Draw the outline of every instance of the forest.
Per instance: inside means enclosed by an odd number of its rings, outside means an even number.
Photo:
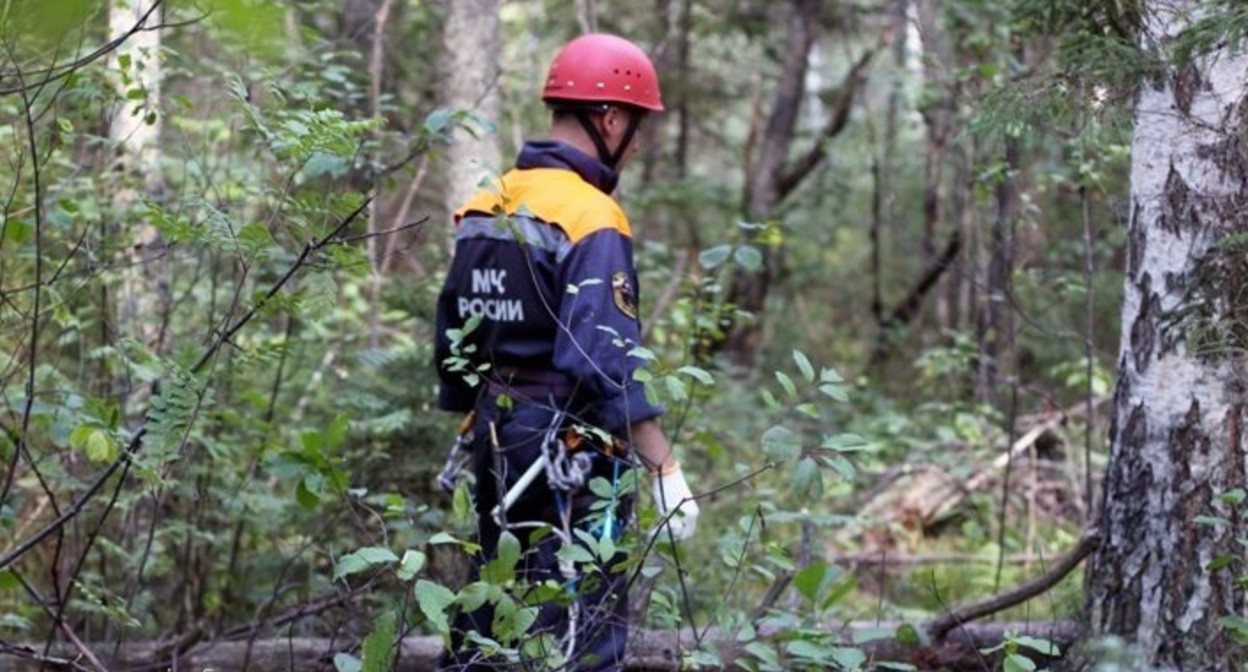
[[[632,221],[645,382],[701,510],[695,536],[680,542],[647,533],[663,521],[642,484],[631,529],[567,549],[591,558],[624,557],[630,603],[628,670],[1241,670],[1248,660],[1248,342],[1248,3],[1220,0],[3,0],[0,12],[0,670],[334,670],[346,672],[435,669],[457,611],[492,604],[494,637],[477,639],[505,669],[573,669],[558,647],[527,632],[548,592],[521,584],[507,543],[481,576],[468,576],[477,523],[467,483],[446,495],[436,482],[463,417],[438,410],[435,307],[454,250],[453,212],[551,127],[540,93],[552,58],[573,37],[601,31],[640,44],[657,69],[667,110],[647,122],[614,195]]]

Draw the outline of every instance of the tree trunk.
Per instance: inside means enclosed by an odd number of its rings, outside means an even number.
[[[1248,343],[1243,331],[1248,315],[1243,293],[1248,274],[1242,238],[1248,231],[1248,212],[1243,208],[1248,170],[1248,101],[1248,56],[1223,49],[1144,85],[1136,102],[1131,178],[1132,189],[1119,368],[1110,460],[1104,483],[1101,529],[1104,540],[1090,567],[1086,602],[1092,634],[1121,636],[1138,644],[1147,666],[1191,670],[1239,670],[1248,658],[1219,622],[1224,616],[1248,616],[1244,592],[1235,577],[1242,573],[1243,539],[1248,537],[1248,520],[1220,495],[1245,486],[1244,408],[1246,372],[1242,354]],[[1147,2],[1143,34],[1159,41],[1172,39],[1200,9],[1199,1]],[[1238,559],[1225,569],[1208,569],[1220,556]],[[1225,521],[1215,525],[1196,522],[1198,516],[1217,516]]]
[[[168,284],[168,267],[158,246],[159,237],[156,228],[145,220],[134,220],[128,215],[142,195],[156,196],[162,188],[159,146],[161,127],[159,111],[161,80],[160,33],[157,29],[132,33],[110,57],[110,69],[114,74],[114,85],[120,102],[113,111],[108,134],[116,150],[115,171],[120,181],[113,198],[117,221],[124,226],[132,221],[137,225],[121,232],[127,251],[118,299],[117,323],[120,330],[159,351],[164,330],[159,318],[166,315]],[[110,34],[115,38],[128,34],[146,17],[147,26],[160,22],[160,11],[152,12],[153,0],[113,0],[109,9]],[[136,91],[143,94],[143,98],[133,97]]]
[[[982,402],[990,403],[997,399],[996,391],[1001,390],[1002,375],[1013,372],[1012,363],[1003,360],[1008,355],[1012,355],[1013,331],[1012,318],[1012,279],[1014,267],[1014,230],[1019,204],[1019,198],[1016,173],[1019,165],[1019,138],[1007,137],[1005,141],[1004,164],[1005,172],[997,186],[997,216],[992,228],[986,290],[977,318],[978,363],[977,398]]]
[[[807,76],[811,51],[817,40],[823,6],[822,0],[792,0],[792,12],[789,17],[787,42],[789,49],[784,58],[773,101],[760,139],[752,130],[746,144],[746,170],[743,209],[747,221],[759,222],[775,216],[778,205],[809,177],[825,158],[827,141],[839,135],[846,127],[858,91],[864,82],[866,69],[880,45],[872,46],[854,62],[837,89],[835,98],[828,106],[826,119],[806,150],[790,161],[799,109],[807,94]],[[783,247],[762,246],[762,268],[756,272],[736,272],[727,300],[741,310],[754,315],[756,319],[750,322],[738,321],[730,328],[722,347],[734,363],[744,367],[752,366],[761,344],[761,321],[770,287],[781,271]]]
[[[800,107],[803,100],[810,53],[817,37],[822,3],[818,0],[793,0],[788,26],[788,48],[770,112],[763,133],[758,159],[749,168],[746,178],[743,210],[748,221],[761,221],[771,216],[782,197],[781,178],[793,141]],[[734,277],[729,297],[730,302],[760,319],[768,292],[778,270],[778,251],[764,247],[762,267],[756,272],[741,272]],[[761,332],[757,321],[751,324],[735,323],[726,339],[724,348],[735,363],[745,366],[752,364],[759,348]]]
[[[448,3],[443,39],[446,73],[443,104],[449,108],[469,110],[487,124],[498,124],[500,106],[498,90],[500,42],[499,0],[455,0]],[[496,175],[502,170],[497,134],[481,128],[475,138],[462,129],[455,131],[454,143],[447,151],[447,181],[444,204],[448,212],[453,212],[478,190],[481,180]]]

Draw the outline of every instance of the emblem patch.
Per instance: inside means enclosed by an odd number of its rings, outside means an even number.
[[[636,295],[628,272],[621,271],[613,274],[612,279],[612,289],[615,306],[623,313],[631,319],[637,319]]]

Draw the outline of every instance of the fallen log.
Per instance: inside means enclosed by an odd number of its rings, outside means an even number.
[[[122,644],[114,658],[107,654],[115,648],[109,643],[89,646],[110,672],[132,672],[181,671],[327,672],[334,669],[335,653],[358,653],[348,641],[319,638],[296,637],[285,639],[268,639],[252,642],[224,640],[201,642],[175,657],[168,642],[139,642]],[[906,645],[895,636],[903,624],[893,622],[828,624],[821,629],[848,645],[860,648],[872,661],[906,662],[920,669],[983,670],[985,658],[981,651],[1002,643],[1008,633],[1046,639],[1065,651],[1081,634],[1080,626],[1070,622],[964,624],[952,629],[942,641]],[[689,628],[678,631],[641,630],[634,633],[624,669],[633,672],[678,672],[685,653],[696,648],[700,640],[717,652],[726,670],[740,670],[737,662],[748,655],[734,634],[711,629],[697,637]],[[37,669],[91,669],[77,646],[56,644],[45,657],[42,645],[18,646],[0,644],[0,670],[18,672]],[[443,649],[439,636],[404,637],[395,672],[422,672],[436,668]],[[783,639],[787,633],[764,629],[758,635],[768,639]],[[925,631],[925,626],[917,624],[912,632]]]
[[[848,527],[836,534],[828,551],[829,557],[840,557],[839,549],[854,547],[868,549],[858,555],[873,556],[876,549],[892,549],[904,545],[896,538],[899,532],[916,538],[953,515],[971,494],[985,491],[999,478],[1009,464],[1033,452],[1043,454],[1039,447],[1063,444],[1059,429],[1068,419],[1086,414],[1086,405],[1078,405],[1065,410],[1027,416],[1027,430],[987,464],[963,478],[958,478],[936,465],[909,466],[888,476],[858,509],[857,517],[865,522],[863,528]],[[1104,403],[1108,397],[1094,399],[1094,406]]]

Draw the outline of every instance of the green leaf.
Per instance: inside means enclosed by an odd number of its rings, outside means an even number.
[[[687,387],[684,381],[675,376],[665,376],[663,379],[668,395],[673,402],[683,402],[689,398]]]
[[[1232,506],[1237,506],[1242,503],[1248,495],[1243,488],[1235,488],[1219,496],[1219,499],[1225,503]]]
[[[393,658],[392,649],[395,642],[396,630],[395,618],[393,612],[386,612],[377,619],[373,630],[364,641],[362,645],[362,651],[363,659],[362,672],[389,672]]]
[[[1229,615],[1219,619],[1219,623],[1231,636],[1236,642],[1242,645],[1248,643],[1248,621],[1242,617],[1233,615]]]
[[[451,544],[462,544],[461,540],[446,532],[438,532],[429,538],[428,543],[432,545]]]
[[[509,570],[513,570],[519,561],[521,554],[521,545],[516,536],[509,531],[503,531],[499,537],[496,558],[501,565]]]
[[[1059,646],[1047,640],[1028,636],[1014,636],[1009,639],[1021,647],[1025,647],[1047,656],[1056,657],[1061,655],[1061,650]]]
[[[834,648],[820,643],[802,639],[790,641],[786,645],[786,649],[789,654],[796,657],[822,662],[831,661],[834,654]]]
[[[20,245],[30,239],[35,230],[34,226],[23,219],[12,218],[7,220],[3,226],[4,242],[7,245]]]
[[[309,474],[300,480],[296,488],[296,501],[302,507],[309,510],[313,509],[319,504],[320,500],[319,494],[309,487],[309,480],[313,478],[316,474]]]
[[[0,570],[0,591],[6,591],[17,587],[21,584],[16,573],[12,570],[6,570]]]
[[[116,444],[105,430],[101,428],[98,428],[92,432],[87,442],[86,451],[86,455],[91,461],[99,463],[109,463],[116,459],[118,452]]]
[[[772,646],[762,642],[756,641],[745,646],[745,651],[772,668],[780,668],[780,662],[778,654]]]
[[[852,481],[856,475],[856,470],[851,462],[841,455],[834,455],[823,459],[827,464],[837,471],[839,475],[848,481]]]
[[[365,547],[343,557],[337,563],[334,575],[334,580],[369,569],[377,565],[398,562],[399,558],[393,551],[384,547]]]
[[[827,595],[820,606],[820,608],[826,610],[835,605],[854,591],[857,586],[857,580],[853,574],[846,574],[842,579],[833,584]]]
[[[422,579],[417,582],[414,591],[421,611],[438,633],[445,635],[449,635],[449,621],[446,610],[455,600],[455,594],[448,589],[438,584]]]
[[[1025,656],[1018,654],[1010,654],[1005,657],[1002,668],[1003,672],[1035,672],[1036,666],[1034,662]]]
[[[802,458],[798,463],[795,469],[793,479],[794,494],[805,500],[814,501],[820,499],[824,493],[824,488],[822,475],[816,462],[812,457],[807,456]]]
[[[862,669],[863,665],[867,660],[867,656],[861,649],[849,647],[835,647],[832,655],[832,659],[840,669],[845,671],[850,672]]]
[[[578,543],[564,544],[556,554],[559,559],[576,564],[585,564],[594,562],[594,556],[585,548]]]
[[[842,453],[846,453],[859,452],[866,449],[868,445],[866,439],[856,434],[844,433],[825,438],[821,445],[822,448]]]
[[[819,386],[820,392],[837,402],[848,402],[849,398],[842,384],[826,383]]]
[[[781,371],[774,371],[775,378],[776,378],[784,389],[789,398],[793,398],[797,396],[796,386],[791,377]]]
[[[714,384],[714,378],[712,374],[701,368],[694,366],[683,366],[676,370],[677,372],[691,377],[697,380],[701,384],[709,386]]]
[[[915,647],[924,644],[922,631],[918,630],[912,623],[903,623],[896,628],[895,638],[898,643],[905,647]]]
[[[238,239],[244,249],[253,254],[277,244],[266,226],[263,222],[253,221],[242,227],[238,233]]]
[[[804,378],[808,382],[813,382],[815,377],[815,372],[813,366],[805,354],[798,350],[794,350],[792,354],[795,361]]]
[[[430,113],[426,118],[424,125],[425,132],[432,135],[439,135],[449,130],[448,128],[453,120],[454,110],[443,108],[439,108]]]
[[[408,549],[404,554],[401,560],[397,575],[400,580],[405,582],[410,581],[422,570],[426,563],[426,557],[424,553],[413,549]]]
[[[362,668],[362,662],[356,657],[344,652],[338,652],[333,659],[334,665],[337,672],[361,672]]]
[[[99,463],[105,463],[114,461],[118,454],[118,447],[105,428],[90,424],[84,424],[76,427],[70,434],[69,443],[71,448],[83,452],[89,460]]]
[[[341,447],[346,437],[349,426],[349,421],[345,414],[339,413],[331,423],[326,432],[324,439],[323,446],[326,451],[333,451]]]
[[[455,598],[455,602],[468,612],[476,611],[488,601],[493,593],[501,591],[498,587],[482,581],[476,581],[463,587]]]
[[[763,258],[762,254],[757,248],[747,245],[743,245],[735,250],[733,255],[736,262],[744,269],[748,271],[757,271],[763,266]]]
[[[801,454],[802,445],[800,437],[785,427],[777,425],[766,430],[762,436],[762,444],[765,454],[777,462],[786,462],[794,460]]]
[[[828,577],[828,568],[823,562],[815,562],[796,573],[793,578],[793,585],[805,599],[813,602],[821,591],[826,585]]]
[[[703,251],[699,253],[699,262],[702,267],[709,270],[721,265],[726,261],[731,253],[732,249],[730,245],[724,244]]]

